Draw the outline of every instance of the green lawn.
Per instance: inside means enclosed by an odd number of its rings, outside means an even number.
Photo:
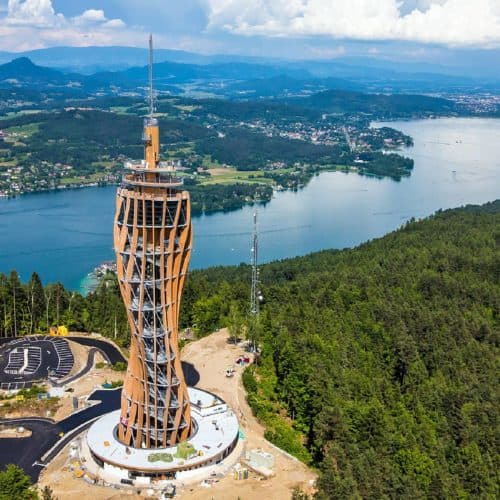
[[[102,160],[100,161],[92,162],[91,165],[95,167],[98,166],[96,167],[102,166],[106,168],[110,168],[116,166],[117,164],[117,162],[116,161],[106,160]]]
[[[198,177],[199,182],[204,185],[221,184],[250,183],[269,184],[273,183],[271,179],[264,178],[262,171],[239,171],[234,168],[225,168],[223,172],[221,172],[222,168],[217,168],[217,174],[210,177]]]
[[[5,168],[13,167],[17,166],[17,161],[16,159],[8,160],[0,159],[0,167]]]
[[[64,177],[60,179],[60,184],[62,185],[75,184],[83,184],[97,182],[103,179],[103,173],[94,173],[89,176],[89,178],[80,178],[80,176]]]
[[[114,113],[123,115],[124,114],[128,114],[128,110],[130,109],[130,106],[112,106],[114,107],[110,107],[110,111],[114,112]]]

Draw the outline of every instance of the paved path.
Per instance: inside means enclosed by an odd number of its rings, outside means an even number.
[[[119,361],[126,362],[126,360],[120,350],[113,344],[107,341],[90,337],[69,336],[64,338],[73,341],[82,345],[96,348],[100,350],[109,363],[114,364]]]
[[[91,370],[94,367],[95,355],[100,351],[96,348],[91,348],[88,353],[87,363],[79,372],[72,376],[68,378],[61,380],[51,380],[51,384],[57,387],[60,387],[69,384],[74,381],[80,378]]]

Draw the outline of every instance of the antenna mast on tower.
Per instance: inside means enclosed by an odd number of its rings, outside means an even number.
[[[152,34],[150,34],[149,41],[149,118],[153,118],[154,111],[153,76],[153,41]]]
[[[251,296],[251,306],[250,311],[251,315],[255,318],[259,315],[259,297],[260,293],[258,289],[259,287],[258,253],[258,240],[257,217],[257,211],[255,211],[253,217],[253,226],[252,249],[252,273]]]

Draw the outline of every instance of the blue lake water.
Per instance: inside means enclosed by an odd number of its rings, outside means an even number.
[[[500,119],[484,119],[447,118],[432,120],[393,122],[387,124],[414,137],[415,146],[402,152],[416,161],[412,176],[399,182],[338,172],[324,173],[316,177],[303,189],[297,192],[280,192],[264,207],[259,207],[260,257],[261,262],[304,254],[322,249],[350,247],[394,230],[411,217],[421,218],[441,208],[449,208],[471,203],[478,204],[500,198]],[[112,238],[115,186],[28,195],[10,200],[0,200],[0,272],[6,273],[15,267],[25,281],[35,269],[45,282],[60,281],[72,289],[80,289],[83,277],[102,261],[113,259]],[[253,207],[246,207],[238,211],[201,216],[194,219],[194,249],[191,268],[201,268],[221,264],[235,264],[249,262]]]

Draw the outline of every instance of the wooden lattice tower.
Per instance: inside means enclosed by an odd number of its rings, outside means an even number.
[[[126,162],[127,172],[117,193],[114,238],[119,285],[126,308],[131,331],[130,357],[122,394],[120,421],[118,425],[118,439],[126,445],[139,448],[154,448],[171,446],[191,436],[192,424],[187,389],[182,370],[178,346],[178,324],[180,303],[191,254],[192,232],[189,193],[182,190],[182,180],[176,178],[174,166],[160,162],[159,126],[154,116],[152,77],[152,43],[150,38],[150,76],[149,115],[144,122],[144,160],[140,162]]]

